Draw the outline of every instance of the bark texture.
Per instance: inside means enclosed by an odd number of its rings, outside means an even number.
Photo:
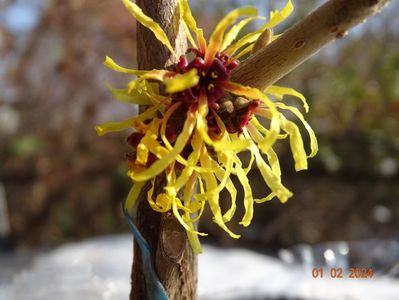
[[[151,209],[146,199],[146,189],[145,189],[139,200],[136,217],[137,226],[151,247],[154,251],[154,259],[158,275],[166,290],[171,300],[196,299],[197,275],[197,259],[190,246],[184,229],[172,214],[160,214]],[[147,15],[154,19],[165,31],[178,56],[185,52],[187,46],[184,31],[180,26],[177,0],[137,0],[137,3]],[[139,69],[145,69],[164,68],[175,62],[176,57],[172,57],[168,50],[161,44],[149,30],[138,24],[137,33],[137,59]],[[138,245],[134,242],[134,259],[131,278],[132,284],[130,300],[143,300],[148,299],[142,265],[141,255]],[[165,184],[164,176],[159,176],[156,181],[156,186],[154,190],[154,197],[162,191]]]
[[[233,74],[231,80],[246,85],[263,89],[274,83],[313,55],[330,42],[343,37],[347,34],[349,29],[358,24],[365,21],[368,17],[380,11],[390,0],[330,0],[293,26],[280,37],[269,45],[263,49],[258,51],[238,67]]]

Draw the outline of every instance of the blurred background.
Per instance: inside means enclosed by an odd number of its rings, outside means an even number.
[[[129,79],[109,71],[102,65],[105,55],[109,55],[125,66],[135,67],[135,22],[119,1],[93,0],[0,0],[0,244],[3,249],[27,249],[52,246],[90,236],[124,232],[128,230],[120,211],[120,203],[127,194],[131,184],[125,173],[126,133],[96,137],[94,124],[124,118],[132,114],[133,110],[113,100],[105,87],[106,82],[122,87]],[[307,117],[319,137],[320,152],[310,163],[308,172],[295,173],[288,145],[279,145],[279,151],[283,168],[283,182],[296,194],[287,204],[276,201],[256,206],[253,224],[245,230],[231,221],[230,228],[243,234],[240,240],[232,240],[212,222],[208,214],[199,226],[212,235],[202,241],[219,245],[246,247],[265,252],[302,243],[318,244],[326,241],[395,238],[399,236],[399,35],[399,2],[394,1],[380,14],[350,32],[347,37],[332,44],[280,81],[279,85],[291,86],[302,92],[312,107]],[[245,4],[256,5],[264,15],[271,8],[281,8],[285,1],[247,0],[225,1],[197,0],[191,1],[200,25],[209,33],[218,19],[232,8]],[[324,1],[294,1],[296,12],[278,31],[282,31]],[[256,170],[251,173],[255,194],[265,194]]]

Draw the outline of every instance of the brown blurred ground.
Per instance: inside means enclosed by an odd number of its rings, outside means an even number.
[[[112,100],[105,88],[105,80],[122,87],[127,78],[107,71],[102,65],[105,55],[110,55],[126,66],[135,67],[135,22],[118,1],[96,1],[88,0],[58,1],[46,5],[39,1],[44,7],[36,25],[26,32],[11,31],[5,22],[0,24],[0,183],[5,186],[13,239],[17,247],[45,246],[88,236],[126,231],[127,227],[120,213],[120,202],[127,193],[130,183],[124,172],[125,134],[116,134],[100,138],[95,135],[94,125],[103,121],[123,119],[134,111]],[[394,17],[399,8],[398,3],[393,3],[388,10],[360,32],[356,31],[347,39],[329,48],[284,79],[280,84],[292,86],[304,93],[311,105],[309,120],[319,137],[320,152],[317,158],[311,160],[309,171],[295,174],[287,145],[281,145],[280,150],[285,183],[296,195],[284,206],[276,201],[256,206],[254,222],[248,229],[243,230],[233,224],[229,226],[244,234],[241,240],[231,240],[208,219],[203,220],[200,226],[212,235],[209,241],[217,241],[227,245],[253,246],[259,249],[292,245],[299,242],[316,243],[327,240],[354,239],[378,237],[397,237],[399,232],[399,34]],[[200,23],[210,25],[215,23],[215,16],[228,9],[217,1],[200,1],[196,6],[211,8],[199,17]],[[253,170],[254,193],[263,194],[258,174]],[[2,1],[0,10],[3,15],[18,1]],[[290,22],[309,9],[299,6],[299,13]]]

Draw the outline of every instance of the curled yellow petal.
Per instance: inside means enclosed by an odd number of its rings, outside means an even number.
[[[251,44],[248,46],[251,52],[253,45],[261,34],[261,31],[253,32],[249,33],[235,42],[227,48],[224,52],[228,54],[233,56],[239,49],[249,44]]]
[[[294,9],[294,7],[291,1],[292,0],[288,0],[288,1],[285,6],[281,10],[277,11],[272,11],[270,14],[270,20],[262,27],[274,27],[281,23],[282,22],[290,16]]]
[[[250,186],[249,181],[242,167],[242,166],[241,162],[237,156],[234,157],[235,164],[235,168],[237,176],[243,188],[244,192],[244,203],[245,213],[241,222],[239,223],[241,224],[245,227],[249,226],[250,223],[253,217],[253,201],[252,191]]]
[[[167,47],[172,54],[176,56],[176,55],[165,32],[163,30],[158,23],[157,23],[151,18],[144,14],[144,13],[139,6],[129,0],[122,0],[125,6],[128,10],[134,17],[135,19],[145,27],[152,31],[158,40]]]
[[[289,134],[291,151],[295,162],[295,170],[298,171],[307,169],[308,166],[307,161],[307,156],[305,151],[303,142],[299,128],[296,124],[288,120],[284,117],[281,117],[281,128]]]
[[[297,108],[290,106],[288,106],[282,103],[276,103],[276,106],[283,109],[291,111],[303,124],[309,135],[310,139],[310,143],[311,153],[307,156],[309,157],[313,157],[317,154],[318,150],[318,144],[316,136],[313,130],[306,120],[304,118]]]
[[[140,70],[130,69],[122,67],[116,63],[113,59],[108,56],[107,55],[103,64],[112,70],[123,73],[139,76],[143,75],[149,71],[144,71]]]
[[[95,126],[95,129],[97,133],[97,135],[102,136],[110,132],[116,132],[124,130],[132,127],[132,118],[127,119],[122,121],[113,122],[109,122],[99,125]]]
[[[266,197],[259,199],[255,199],[254,201],[259,204],[262,203],[270,201],[276,196],[276,194],[272,192],[273,193],[271,193]]]
[[[255,112],[257,115],[262,116],[270,120],[270,128],[265,135],[265,139],[264,139],[260,142],[259,143],[259,147],[266,153],[268,148],[272,147],[278,138],[281,138],[280,129],[280,116],[281,114],[279,112],[270,110],[271,109],[258,108]]]
[[[187,236],[190,244],[193,250],[196,255],[202,253],[202,248],[197,234],[193,233],[195,229],[193,222],[191,222],[187,225],[193,230],[187,231]],[[192,196],[194,192],[196,177],[197,177],[195,173],[190,176],[190,177],[185,187],[183,196],[184,202],[184,206],[187,207],[189,206],[192,199]],[[191,217],[189,212],[185,212],[185,217],[187,218],[191,218]],[[198,216],[199,218],[202,212],[200,212]]]
[[[277,155],[273,149],[274,148],[268,147],[265,150],[262,146],[264,138],[263,137],[260,133],[252,124],[247,124],[247,129],[253,140],[259,145],[262,152],[267,155],[267,157],[273,173],[276,175],[280,177],[281,175],[281,170],[279,160]]]
[[[223,41],[223,37],[226,29],[233,23],[241,16],[252,16],[257,15],[257,9],[253,7],[244,7],[242,8],[236,9],[232,11],[223,18],[217,25],[209,40],[209,44],[207,50],[205,54],[205,63],[209,64],[214,58],[217,52],[220,51]]]
[[[246,46],[246,45],[255,43],[259,37],[266,28],[270,28],[274,27],[280,23],[287,18],[291,14],[293,10],[293,6],[290,0],[289,0],[282,10],[274,12],[272,12],[270,16],[270,20],[265,24],[258,30],[254,32],[249,33],[241,38],[236,42],[232,44],[229,48],[227,48],[225,52],[230,55],[234,55],[240,48]],[[249,45],[247,51],[252,50],[253,45]],[[272,40],[276,39],[280,35],[273,35]]]
[[[227,227],[223,221],[221,210],[219,203],[219,194],[213,193],[207,196],[208,203],[214,217],[214,222],[227,232],[231,237],[235,238],[239,238],[240,236],[234,233]],[[207,190],[217,190],[217,183],[214,173],[204,173],[200,176],[202,176],[205,182]],[[202,165],[206,167],[210,167],[211,163],[211,159],[204,146],[202,149],[200,160]]]
[[[194,226],[189,226],[183,219],[178,210],[178,206],[179,199],[176,197],[172,197],[172,210],[174,215],[182,226],[184,227],[186,231],[194,234],[203,236],[207,236],[207,234],[196,231],[193,227]],[[179,206],[182,206],[181,203]]]
[[[272,85],[274,86],[270,86],[264,90],[264,92],[272,95],[281,100],[284,95],[290,95],[298,98],[302,101],[305,111],[308,112],[309,110],[309,106],[305,98],[302,94],[291,88]]]
[[[177,102],[170,107],[168,109],[165,113],[162,122],[160,133],[161,138],[167,149],[171,151],[173,148],[172,146],[166,137],[166,129],[168,122],[170,118],[177,109],[181,106],[181,102]],[[197,165],[198,158],[196,160],[192,158],[187,160],[180,155],[175,158],[178,162],[187,167],[184,172],[190,172],[195,171],[199,173],[206,172],[213,172],[217,169],[211,169],[202,167]],[[197,131],[193,135],[191,142],[193,149],[192,153],[194,157],[199,157],[199,152],[202,145],[202,141]]]
[[[166,92],[172,94],[170,93],[175,93],[180,92],[192,87],[196,86],[199,82],[200,77],[196,74],[198,73],[197,69],[193,68],[188,72],[183,74],[179,74],[171,78],[167,78],[163,81],[166,86]]]
[[[168,185],[165,189],[169,194],[173,195],[177,195],[178,191],[185,185],[186,185],[188,181],[194,173],[194,167],[198,162],[200,154],[200,151],[202,147],[202,142],[197,133],[194,133],[192,140],[192,144],[193,150],[191,154],[190,154],[187,162],[187,166],[185,167],[181,173],[181,174],[177,179],[172,185]]]
[[[219,194],[225,187],[228,180],[232,172],[233,168],[233,153],[230,151],[220,154],[222,155],[226,155],[226,160],[222,163],[224,164],[224,168],[221,167],[216,161],[209,157],[209,159],[211,163],[211,165],[215,165],[218,169],[219,170],[214,173],[220,182],[217,186],[215,190],[212,190],[208,189],[206,193],[200,195],[199,194],[197,198],[202,199],[204,199],[215,193]],[[219,164],[221,161],[221,159],[219,159]]]
[[[147,196],[148,198],[149,203],[152,209],[155,211],[162,213],[168,212],[171,208],[172,206],[172,202],[169,196],[167,195],[162,193],[157,196],[155,202],[153,201],[152,196],[154,189],[154,185],[149,191]]]
[[[229,209],[224,213],[223,217],[223,221],[226,222],[230,221],[234,215],[236,210],[237,205],[236,207],[237,190],[234,185],[231,179],[229,178],[228,177],[226,184],[226,189],[230,195],[231,203],[231,205]],[[220,180],[222,179],[222,175],[220,172],[216,172],[216,177]]]
[[[142,138],[141,143],[143,145],[152,153],[159,159],[161,159],[170,153],[166,148],[159,144],[158,140],[157,142],[157,137],[152,134],[149,135],[147,134]]]
[[[131,89],[135,88],[138,84],[142,82],[142,78],[143,79],[149,79],[161,81],[168,75],[172,75],[175,73],[167,70],[156,70],[158,69],[150,70],[138,70],[125,68],[117,64],[114,60],[107,56],[104,62],[104,65],[113,70],[117,72],[119,72],[138,76],[141,80],[138,80],[132,81],[129,88]],[[133,81],[135,85],[133,87]]]
[[[226,34],[223,40],[223,41],[222,45],[220,49],[224,50],[226,48],[235,40],[240,32],[249,22],[259,19],[265,19],[262,17],[250,17],[242,20],[231,28]]]
[[[198,113],[189,111],[181,133],[177,138],[173,150],[171,151],[161,159],[156,161],[147,169],[141,172],[137,172],[129,171],[128,174],[134,181],[145,181],[159,174],[171,163],[172,163],[185,147],[192,133],[195,126],[195,121]]]
[[[274,174],[271,168],[267,164],[264,160],[259,151],[258,147],[253,143],[250,148],[250,151],[254,154],[255,158],[256,164],[264,180],[269,187],[283,203],[287,201],[292,195],[292,194],[287,188],[282,185],[280,177],[278,174]],[[245,128],[243,133],[248,134]]]

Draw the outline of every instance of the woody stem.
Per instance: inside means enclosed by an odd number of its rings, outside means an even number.
[[[389,2],[389,0],[330,0],[293,26],[272,43],[257,52],[237,67],[234,71],[231,80],[246,85],[263,89],[269,86],[277,81],[320,50],[324,46],[335,39],[344,37],[351,28],[360,23],[365,21],[368,17],[382,10]]]

